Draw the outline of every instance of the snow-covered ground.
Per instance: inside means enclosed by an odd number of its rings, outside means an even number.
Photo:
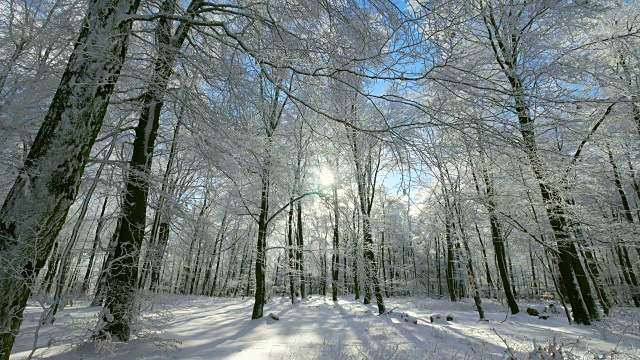
[[[544,348],[553,337],[565,352],[565,359],[594,359],[594,355],[620,359],[640,359],[640,311],[635,308],[616,308],[613,315],[592,326],[569,325],[564,314],[552,314],[546,321],[526,314],[527,305],[543,308],[542,304],[521,303],[521,314],[506,317],[507,307],[489,300],[483,301],[488,320],[480,323],[471,300],[452,303],[446,300],[403,298],[387,299],[386,306],[393,311],[388,315],[378,317],[375,306],[344,298],[336,302],[315,296],[293,306],[284,298],[269,302],[265,308],[265,315],[272,313],[280,317],[279,322],[268,317],[250,321],[253,299],[228,299],[176,296],[161,296],[143,301],[136,339],[126,344],[118,342],[113,350],[106,349],[96,352],[96,345],[89,339],[100,309],[80,302],[59,312],[55,324],[42,327],[39,332],[38,348],[33,358],[67,359],[296,359],[504,359],[511,355],[520,360],[533,349],[534,340]],[[11,359],[26,359],[33,348],[34,332],[42,309],[34,306],[27,309],[23,325]],[[453,322],[430,323],[430,314],[453,314]]]

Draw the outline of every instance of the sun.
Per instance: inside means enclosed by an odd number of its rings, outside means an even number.
[[[326,169],[321,169],[318,174],[318,183],[323,187],[327,187],[333,185],[335,181],[334,174],[329,170],[325,168]]]

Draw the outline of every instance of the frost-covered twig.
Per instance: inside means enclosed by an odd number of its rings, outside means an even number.
[[[506,346],[507,348],[508,353],[509,351],[510,357],[506,359],[508,360],[513,360],[517,359],[513,352],[513,351],[511,347],[505,339],[497,332],[495,328],[491,328],[491,329],[501,340]]]

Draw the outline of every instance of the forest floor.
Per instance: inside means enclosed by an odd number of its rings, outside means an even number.
[[[521,313],[507,317],[507,307],[492,300],[483,300],[487,321],[479,321],[473,304],[469,299],[454,303],[447,300],[408,298],[385,299],[387,309],[393,309],[389,315],[377,316],[377,307],[345,298],[335,302],[316,295],[292,306],[287,298],[272,300],[265,306],[265,318],[250,321],[253,302],[252,298],[211,298],[188,296],[156,296],[144,299],[135,339],[127,343],[113,343],[113,349],[96,350],[96,346],[90,339],[100,307],[89,307],[81,301],[59,312],[55,324],[39,328],[38,347],[32,358],[63,359],[286,359],[302,360],[321,359],[333,360],[346,359],[504,359],[511,355],[520,360],[533,350],[534,341],[544,347],[555,338],[558,347],[562,346],[565,359],[594,359],[596,355],[608,359],[640,359],[640,309],[615,307],[612,315],[592,326],[569,325],[564,314],[551,314],[547,320],[527,315],[525,311],[528,306],[544,309],[544,304],[520,301]],[[25,312],[25,318],[10,359],[27,359],[33,347],[35,331],[42,309],[32,304]],[[430,316],[437,313],[453,315],[453,321],[430,322]],[[271,313],[280,317],[277,321],[266,316]]]

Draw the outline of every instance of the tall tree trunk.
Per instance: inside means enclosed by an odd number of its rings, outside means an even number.
[[[296,211],[297,215],[297,221],[296,240],[297,248],[296,254],[298,270],[299,270],[300,284],[300,294],[302,299],[305,299],[307,295],[305,286],[304,259],[304,238],[303,234],[302,211],[302,207],[301,202],[298,202]]]
[[[203,255],[204,257],[203,250],[204,246],[203,245],[204,221],[205,213],[209,207],[208,200],[209,192],[206,188],[202,207],[201,208],[196,221],[194,240],[197,242],[198,250],[196,254],[194,269],[194,275],[191,279],[191,282],[189,286],[189,294],[195,294],[196,289],[200,279],[202,267],[201,263],[204,262]]]
[[[580,252],[585,261],[587,267],[588,273],[595,288],[600,304],[603,309],[605,315],[609,315],[609,309],[611,308],[612,304],[607,294],[600,281],[600,276],[598,267],[597,262],[594,257],[593,252],[585,244],[581,244],[583,245]]]
[[[172,20],[162,17],[158,22],[155,33],[158,47],[157,56],[154,60],[153,71],[147,91],[142,95],[141,113],[135,132],[135,136],[120,218],[121,223],[115,248],[114,259],[109,272],[105,303],[105,307],[113,317],[113,321],[108,321],[102,332],[107,332],[125,342],[129,340],[132,320],[135,316],[139,252],[143,240],[146,221],[147,200],[149,189],[149,179],[155,142],[166,88],[173,71],[174,63],[191,26],[189,22],[182,22],[172,34]],[[173,13],[177,5],[175,0],[166,0],[161,6],[161,12]],[[194,17],[203,0],[193,0],[187,10],[187,17]]]
[[[82,288],[82,292],[86,294],[89,290],[91,277],[92,272],[96,253],[101,241],[101,235],[105,220],[104,216],[107,206],[108,200],[108,196],[105,196],[96,228],[93,244],[84,278],[83,279]]]
[[[372,282],[379,314],[386,312],[379,280],[379,272],[373,249],[374,249],[373,240],[370,223],[370,217],[375,188],[375,177],[367,186],[366,175],[375,176],[375,173],[370,169],[372,164],[370,162],[369,171],[365,171],[362,161],[357,136],[357,131],[353,128],[349,128],[347,131],[351,145],[356,171],[356,178],[362,224],[364,256],[366,260],[365,272],[367,281],[365,283],[365,295],[371,291],[370,288]],[[380,157],[378,157],[378,167],[379,165]],[[365,296],[365,305],[367,299]]]
[[[488,261],[488,259],[485,246],[477,223],[475,223],[475,227],[481,247],[484,263],[487,281],[488,291],[489,294],[493,293],[494,286]]]
[[[358,239],[359,233],[358,229],[358,225],[356,225],[356,214],[358,214],[358,210],[354,208],[354,213],[352,217],[353,229],[351,240],[352,244],[352,257],[353,263],[351,271],[353,277],[354,295],[355,300],[358,300],[360,297],[360,290],[359,277],[360,273],[359,266],[359,261],[358,261],[360,253],[359,252]]]
[[[444,210],[447,211],[445,229],[445,234],[447,254],[447,263],[446,272],[447,286],[451,302],[457,302],[457,293],[455,290],[455,261],[454,252],[453,237],[452,233],[451,224],[449,218],[450,217],[449,210]]]
[[[120,225],[120,220],[118,219],[115,229],[108,244],[107,249],[102,264],[101,269],[99,273],[95,291],[94,299],[92,301],[90,306],[99,306],[103,305],[103,302],[106,291],[107,284],[108,270],[113,259],[117,237],[119,230]]]
[[[484,165],[482,165],[482,172],[487,198],[487,210],[489,214],[489,218],[491,230],[492,241],[496,257],[496,261],[502,285],[508,305],[512,314],[516,314],[520,311],[512,291],[507,268],[506,255],[502,230],[501,225],[496,214],[496,205],[493,198],[494,198],[493,184]]]
[[[266,289],[266,276],[265,272],[266,264],[266,248],[267,228],[269,224],[269,199],[271,179],[272,150],[273,144],[273,136],[281,118],[286,99],[280,104],[280,87],[276,86],[274,94],[269,105],[269,114],[263,114],[265,127],[266,139],[264,158],[260,171],[261,191],[258,220],[258,234],[256,246],[255,275],[255,301],[252,313],[252,319],[258,319],[263,317],[263,311],[265,303]],[[261,93],[263,84],[261,80]]]
[[[389,297],[387,274],[387,269],[385,261],[385,234],[384,230],[380,232],[380,237],[381,241],[379,254],[380,261],[382,268],[383,280],[384,292],[386,297]]]
[[[265,282],[266,246],[267,228],[268,224],[267,222],[269,199],[270,177],[270,158],[263,165],[261,176],[262,185],[259,217],[258,226],[258,237],[256,247],[255,278],[256,287],[255,296],[255,301],[252,314],[252,319],[258,319],[263,317],[263,310],[265,302],[266,288]],[[267,150],[269,158],[271,149]],[[269,136],[269,144],[271,144],[271,137]]]
[[[529,247],[529,257],[531,270],[532,278],[531,291],[531,295],[534,296],[538,294],[538,281],[537,279],[535,266],[533,252],[532,247],[530,242]]]
[[[485,320],[485,315],[482,306],[481,298],[478,285],[473,267],[472,257],[468,242],[464,236],[462,241],[465,251],[467,258],[467,267],[469,278],[472,294],[476,308],[478,312],[480,320]]]
[[[233,293],[231,297],[236,297],[241,290],[241,286],[244,280],[244,273],[245,275],[247,264],[251,269],[251,263],[253,259],[253,251],[251,250],[251,246],[246,245],[243,253],[241,262],[239,267],[240,271],[236,279]],[[250,283],[249,279],[247,279],[247,283]],[[265,278],[265,287],[266,285],[266,276]],[[265,300],[266,298],[266,291],[265,293]],[[248,272],[251,273],[251,271]]]
[[[219,271],[222,254],[222,241],[226,230],[227,222],[226,224],[227,214],[225,210],[221,224],[220,228],[216,237],[216,240],[214,244],[214,253],[212,257],[216,259],[216,263],[212,283],[209,290],[207,294],[209,296],[214,296],[216,288]]]
[[[337,187],[338,186],[334,185],[332,190],[333,196],[333,217],[334,221],[333,228],[333,244],[332,267],[332,300],[337,302],[338,291],[339,269],[340,258],[339,255],[339,213],[337,191]]]
[[[290,202],[287,220],[287,247],[289,283],[289,288],[290,296],[292,304],[295,304],[297,300],[296,291],[296,273],[297,269],[296,260],[296,252],[293,241],[293,218],[294,210],[293,197],[291,197]]]
[[[46,273],[41,286],[41,292],[42,290],[47,297],[51,290],[53,283],[53,279],[56,273],[56,270],[59,265],[61,255],[59,249],[59,243],[60,242],[56,241],[51,252],[49,259],[47,272]]]
[[[442,290],[442,273],[441,269],[440,248],[440,236],[436,237],[436,256],[437,270],[438,292],[438,296],[440,299],[443,295]]]
[[[455,203],[454,206],[456,214],[458,228],[462,244],[465,251],[467,265],[466,267],[468,275],[469,283],[471,288],[472,296],[478,312],[480,320],[485,320],[485,315],[482,306],[481,298],[479,290],[478,284],[473,266],[471,251],[468,242],[465,230],[464,230],[462,222],[462,214],[459,203]]]
[[[90,151],[101,127],[108,104],[127,52],[128,40],[132,23],[121,18],[136,13],[140,0],[89,1],[87,12],[74,48],[46,116],[15,182],[7,195],[0,211],[0,315],[0,360],[8,359],[22,321],[22,316],[35,279],[43,266],[75,198]]]
[[[575,276],[579,286],[580,291],[591,320],[596,321],[600,319],[600,315],[591,288],[587,274],[584,268],[575,243],[572,243],[570,248]]]
[[[157,242],[155,245],[153,250],[150,266],[150,291],[157,291],[159,288],[161,276],[161,263],[168,243],[170,232],[170,223],[167,218],[167,221],[160,221],[158,228]]]
[[[170,222],[170,215],[166,209],[166,205],[168,194],[172,194],[175,185],[170,183],[170,178],[172,174],[175,158],[177,151],[177,141],[179,137],[180,129],[182,122],[182,114],[180,113],[174,130],[168,159],[164,173],[160,192],[157,207],[154,215],[146,258],[144,263],[142,280],[149,277],[149,289],[152,291],[156,290],[158,284],[159,272],[166,247],[168,239]],[[180,112],[183,112],[181,107]]]
[[[616,245],[615,247],[619,262],[620,262],[624,279],[628,286],[629,286],[634,304],[636,307],[640,307],[640,296],[638,293],[640,287],[629,257],[628,251],[626,248],[619,245]]]
[[[614,181],[617,190],[620,197],[625,216],[625,218],[629,224],[633,224],[634,221],[630,205],[622,184],[620,175],[616,164],[613,158],[612,152],[608,146],[607,147],[609,161],[613,169]],[[640,257],[640,247],[636,245],[636,251]],[[634,181],[635,184],[635,178]]]

